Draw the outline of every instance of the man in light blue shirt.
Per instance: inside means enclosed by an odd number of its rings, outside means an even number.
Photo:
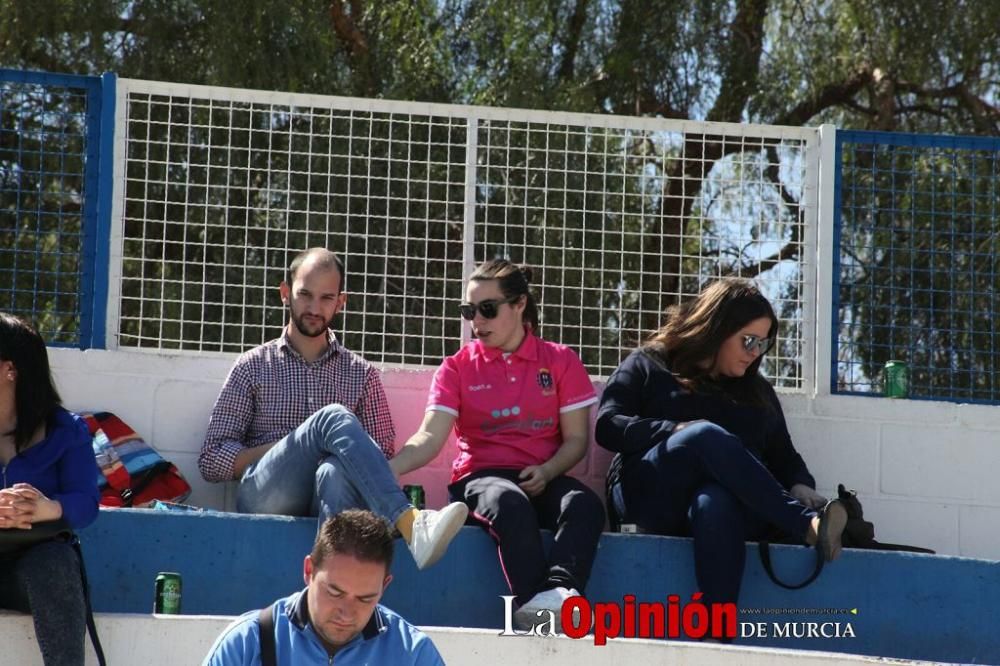
[[[305,589],[272,604],[274,661],[267,661],[267,636],[261,637],[261,619],[268,611],[251,611],[241,616],[221,634],[203,662],[203,666],[247,666],[272,663],[281,666],[335,663],[339,666],[358,664],[382,664],[428,666],[445,666],[431,639],[391,610],[377,603],[393,577],[389,573],[393,552],[393,541],[389,526],[383,519],[368,511],[348,510],[326,520],[320,529],[312,551],[304,560]]]

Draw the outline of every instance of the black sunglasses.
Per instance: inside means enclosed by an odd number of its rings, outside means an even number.
[[[473,320],[477,311],[486,319],[492,319],[497,316],[499,306],[506,303],[512,303],[518,300],[520,296],[498,300],[496,299],[485,300],[478,303],[461,303],[459,307],[461,315],[465,320]]]
[[[743,348],[748,352],[752,352],[755,350],[761,355],[766,354],[774,344],[774,338],[766,337],[763,338],[752,334],[743,335]]]

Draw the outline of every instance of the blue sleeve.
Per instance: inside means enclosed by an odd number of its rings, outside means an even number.
[[[424,633],[414,646],[413,653],[413,666],[445,666],[444,662],[432,641]]]
[[[85,422],[74,414],[70,414],[72,421],[59,429],[59,436],[69,440],[58,463],[59,491],[50,498],[60,502],[64,520],[75,529],[86,527],[94,521],[98,514],[100,496],[97,485],[97,479],[100,474],[92,448],[92,440]]]
[[[259,625],[256,619],[257,610],[242,616],[229,626],[217,639],[202,663],[202,666],[256,666],[260,663],[259,644]]]

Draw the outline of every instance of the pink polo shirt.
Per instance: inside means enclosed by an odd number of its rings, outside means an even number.
[[[476,340],[445,360],[436,372],[430,390],[427,411],[438,410],[454,415],[459,455],[453,462],[452,483],[477,470],[491,468],[517,469],[544,463],[552,457],[562,443],[559,414],[589,406],[597,401],[595,391],[585,368],[576,353],[567,346],[544,341],[529,332],[517,351],[504,358],[501,349],[488,347]]]

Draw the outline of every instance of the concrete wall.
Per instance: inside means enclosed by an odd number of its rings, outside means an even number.
[[[818,481],[820,491],[830,496],[839,482],[858,491],[879,540],[925,546],[944,554],[1000,559],[1000,485],[993,474],[1000,468],[1000,407],[845,396],[783,394],[782,400],[792,437]],[[53,349],[49,351],[57,382],[68,407],[77,410],[109,410],[117,413],[182,470],[194,488],[189,503],[216,508],[233,508],[232,484],[205,484],[197,473],[196,460],[211,408],[234,357],[118,351],[85,351]],[[420,422],[433,369],[387,368],[382,372],[397,430],[397,445],[401,445]],[[430,506],[440,506],[445,500],[445,486],[454,452],[451,442],[433,464],[408,476],[406,481],[424,485]],[[597,445],[573,473],[603,495],[604,474],[611,456]]]
[[[502,666],[544,663],[553,666],[605,666],[617,664],[675,664],[679,666],[715,666],[721,664],[748,666],[844,666],[885,663],[877,658],[839,654],[639,640],[617,641],[596,648],[589,643],[563,638],[501,637],[494,631],[435,628],[425,628],[447,664],[454,666]],[[99,614],[96,619],[108,664],[142,664],[148,666],[194,665],[201,662],[217,635],[231,622],[229,617],[168,616]],[[41,666],[30,617],[3,613],[0,617],[0,642],[4,647],[3,663],[31,666]],[[96,666],[97,660],[88,646],[87,666]]]
[[[755,543],[748,546],[737,620],[739,645],[841,652],[899,658],[1000,664],[1000,635],[995,631],[996,608],[1000,607],[1000,562],[880,551],[848,550],[809,586],[793,592],[775,586],[762,570]],[[80,532],[95,609],[99,612],[147,613],[152,609],[154,581],[157,571],[176,571],[183,577],[182,612],[194,615],[233,615],[265,605],[302,587],[302,561],[315,535],[314,519],[203,512],[199,513],[112,509],[102,511],[96,523]],[[416,625],[502,630],[507,616],[503,596],[509,594],[491,539],[482,529],[465,526],[437,565],[419,572],[400,540],[392,567],[393,579],[382,600]],[[679,595],[678,611],[688,607],[696,588],[690,539],[643,535],[605,534],[601,538],[586,596],[595,609],[602,604],[604,619],[614,603],[620,611],[625,595],[635,595],[636,603],[667,603],[669,594]],[[803,580],[814,564],[814,550],[795,546],[772,546],[774,566],[787,580]],[[826,624],[826,637],[805,635],[808,622]]]

